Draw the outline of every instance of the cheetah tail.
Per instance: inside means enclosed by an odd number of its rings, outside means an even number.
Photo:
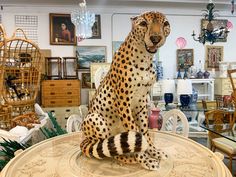
[[[100,140],[94,143],[86,138],[81,144],[81,149],[84,154],[89,157],[94,157],[100,159],[107,157],[110,157],[124,154],[128,153],[139,152],[145,151],[148,147],[148,144],[145,138],[141,133],[129,131],[130,132],[124,132],[108,138],[106,139]]]

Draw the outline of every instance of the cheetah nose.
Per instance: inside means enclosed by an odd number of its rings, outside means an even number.
[[[158,35],[153,35],[155,36],[151,36],[150,39],[154,45],[156,45],[161,41],[162,37]]]

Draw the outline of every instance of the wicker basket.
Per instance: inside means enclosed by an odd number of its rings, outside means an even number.
[[[7,39],[0,44],[0,53],[3,53],[5,64],[5,71],[4,75],[2,79],[3,87],[3,97],[6,103],[7,104],[12,106],[12,115],[13,117],[24,114],[28,112],[33,112],[34,108],[35,101],[37,96],[40,84],[40,79],[42,67],[42,56],[39,49],[37,45],[27,39],[24,33],[21,29],[17,29],[11,38]],[[20,31],[24,34],[25,38],[19,38],[15,37],[16,31]]]

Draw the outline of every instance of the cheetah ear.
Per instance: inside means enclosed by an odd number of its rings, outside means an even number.
[[[130,18],[133,23],[136,19],[137,21],[138,16],[134,16]]]
[[[166,38],[170,33],[170,25],[167,19],[166,19],[164,23],[163,29],[164,27],[164,34]]]

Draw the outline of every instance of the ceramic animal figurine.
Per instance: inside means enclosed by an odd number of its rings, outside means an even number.
[[[112,157],[125,163],[138,163],[144,168],[156,171],[159,167],[160,160],[168,157],[165,153],[155,147],[148,132],[148,123],[147,96],[156,79],[155,71],[153,67],[153,56],[160,47],[165,43],[166,39],[170,32],[170,26],[165,16],[161,13],[151,11],[132,18],[132,29],[123,43],[115,54],[109,71],[97,89],[95,95],[90,103],[90,107],[89,112],[82,125],[82,130],[86,138],[80,145],[82,151],[86,156],[101,159],[108,157]]]

